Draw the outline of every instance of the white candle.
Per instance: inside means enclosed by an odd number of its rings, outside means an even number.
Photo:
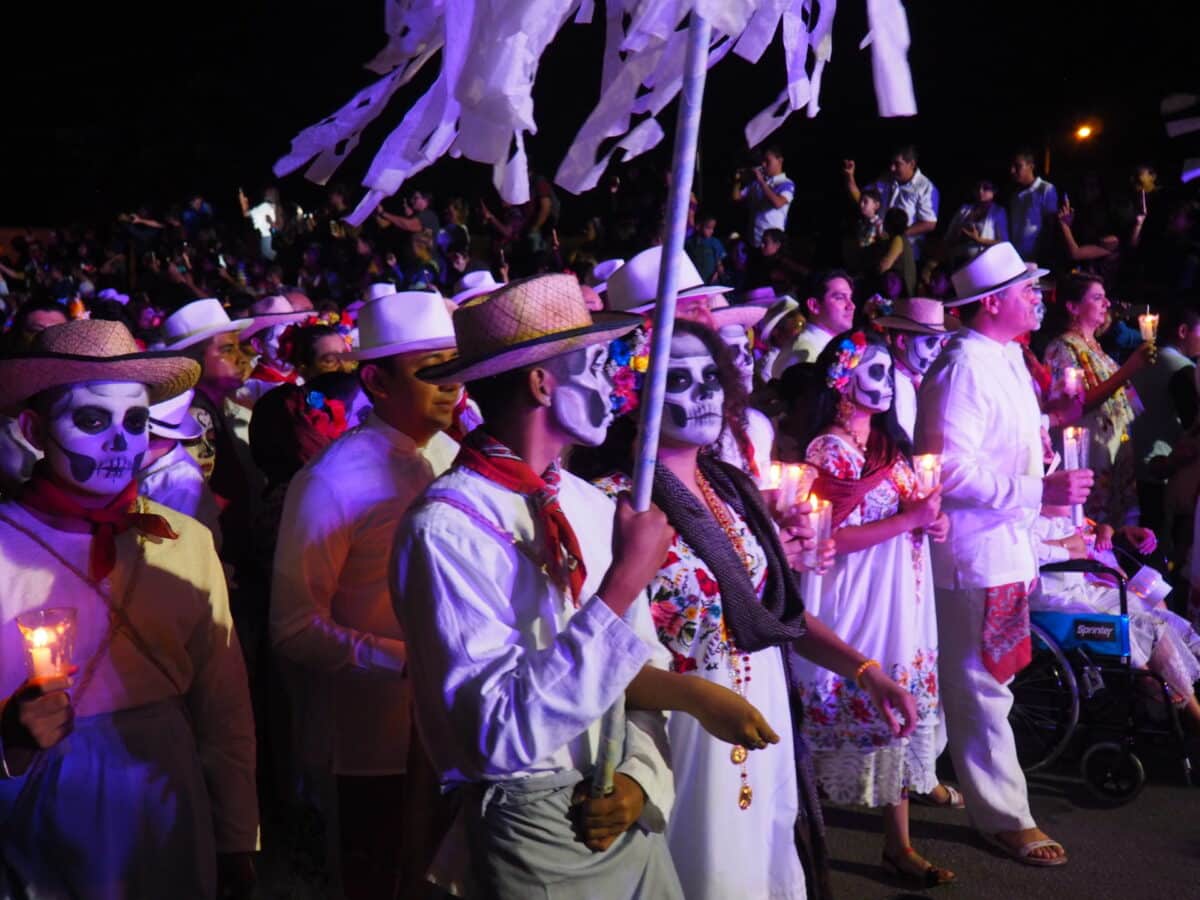
[[[1064,368],[1064,389],[1067,396],[1077,396],[1080,392],[1082,381],[1082,370],[1078,367],[1071,367]]]
[[[777,510],[781,513],[786,515],[794,505],[807,501],[811,487],[817,476],[817,470],[812,466],[803,463],[786,465],[783,469]]]
[[[918,485],[919,494],[923,497],[927,496],[940,484],[941,468],[940,457],[936,454],[922,454],[914,457],[914,464]]]
[[[1088,429],[1081,427],[1069,427],[1063,430],[1063,467],[1065,471],[1084,469],[1088,467],[1090,446],[1089,441],[1090,437]],[[1082,526],[1085,520],[1084,511],[1082,505],[1075,505],[1072,510],[1072,518],[1075,526]]]
[[[59,674],[53,659],[53,645],[56,641],[56,635],[49,628],[36,628],[31,633],[28,640],[31,663],[34,677],[52,677]]]
[[[822,548],[831,536],[831,502],[812,495],[808,498],[811,508],[807,516],[808,522],[814,533],[815,539],[815,545],[813,550],[807,551],[802,555],[802,563],[809,568],[816,568],[820,563]]]
[[[762,490],[778,490],[782,487],[784,467],[782,463],[776,462],[771,462],[768,471]]]
[[[1138,316],[1139,327],[1143,341],[1153,344],[1156,339],[1159,316],[1148,312]]]

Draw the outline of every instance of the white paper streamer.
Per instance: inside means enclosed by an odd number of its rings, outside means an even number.
[[[400,88],[441,51],[439,76],[380,145],[362,183],[368,190],[347,221],[358,224],[409,179],[445,155],[466,157],[493,166],[493,180],[505,203],[524,203],[529,197],[525,135],[537,133],[531,90],[545,49],[562,28],[573,21],[584,27],[603,27],[605,43],[598,101],[565,155],[555,177],[559,185],[575,193],[594,187],[615,155],[627,160],[660,144],[664,132],[656,119],[679,93],[682,77],[685,21],[693,11],[712,24],[708,66],[716,65],[731,50],[751,62],[758,62],[780,32],[788,79],[776,101],[749,120],[744,133],[751,147],[760,144],[793,113],[805,108],[809,117],[817,115],[822,76],[831,56],[835,0],[822,0],[814,22],[814,0],[606,0],[603,25],[593,24],[595,0],[385,0],[386,45],[366,66],[381,76],[328,118],[302,131],[273,169],[280,177],[308,165],[305,177],[322,184],[328,180]],[[916,107],[907,55],[910,38],[902,0],[866,0],[870,30],[862,46],[870,46],[876,95],[881,116],[913,115]]]

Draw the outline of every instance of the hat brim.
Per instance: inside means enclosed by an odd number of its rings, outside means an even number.
[[[699,285],[677,290],[676,301],[699,296],[708,296],[728,293],[734,290],[734,287],[715,285]],[[623,310],[610,310],[610,312],[621,313],[644,313],[653,310],[657,305],[657,299]]]
[[[781,311],[767,319],[761,324],[759,336],[764,341],[782,321],[794,312],[800,310],[801,306],[798,300],[788,295],[784,295],[781,299],[787,302]]]
[[[448,298],[458,306],[465,302],[474,298],[492,293],[505,286],[498,283],[493,285],[465,290]]]
[[[748,306],[732,306],[709,311],[714,324],[718,328],[736,324],[748,328],[756,327],[766,315],[766,309],[762,307]]]
[[[148,427],[152,436],[175,440],[188,441],[197,439],[204,433],[204,429],[190,414],[186,414],[182,422],[177,426],[171,426],[165,423],[160,424],[151,417]]]
[[[967,297],[944,301],[944,307],[953,308],[965,305],[990,295],[1025,282],[1039,279],[1049,273],[1051,270],[1040,268],[1033,268],[1009,280]]]
[[[446,336],[424,340],[405,342],[397,342],[376,347],[348,351],[339,355],[342,359],[366,361],[407,353],[453,349],[456,345],[454,336]]]
[[[305,320],[312,314],[307,311],[285,313],[271,313],[254,316],[247,327],[240,330],[239,336],[241,340],[246,340],[266,329],[277,325],[297,323]]]
[[[195,386],[201,375],[201,368],[198,362],[171,352],[157,352],[109,357],[78,356],[34,351],[0,359],[0,410],[13,410],[29,399],[46,390],[80,383],[105,381],[141,383],[147,386],[150,405],[166,401]]]
[[[961,323],[953,317],[947,317],[946,322],[939,326],[927,324],[908,317],[893,315],[880,317],[874,320],[874,324],[883,328],[932,335],[940,335],[952,333],[961,327]]]
[[[558,332],[516,344],[496,353],[477,357],[461,357],[443,364],[419,370],[416,374],[421,380],[438,385],[473,381],[532,365],[592,345],[606,343],[626,335],[642,324],[642,317],[624,313],[598,312],[593,314],[593,325],[562,332]]]
[[[172,351],[186,349],[212,337],[229,332],[240,332],[253,325],[255,320],[251,318],[245,318],[230,321],[226,324],[211,326],[173,341],[165,342],[165,349]]]

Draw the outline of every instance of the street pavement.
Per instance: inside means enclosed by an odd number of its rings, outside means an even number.
[[[1097,803],[1079,778],[1076,766],[1068,763],[1053,775],[1030,777],[1031,804],[1040,828],[1063,843],[1071,859],[1065,867],[1040,870],[1013,862],[984,844],[970,826],[965,811],[912,806],[912,838],[914,846],[929,860],[958,874],[956,884],[925,890],[911,889],[878,866],[882,843],[879,814],[871,810],[827,808],[826,813],[833,867],[833,886],[838,900],[890,900],[907,897],[960,898],[991,900],[1200,900],[1200,788],[1185,786],[1173,759],[1160,755],[1150,758],[1138,751],[1151,774],[1143,793],[1126,806],[1111,809]]]

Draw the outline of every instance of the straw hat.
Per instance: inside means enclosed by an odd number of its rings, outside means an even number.
[[[1007,242],[1000,242],[989,247],[953,274],[951,278],[957,299],[945,302],[946,307],[958,307],[1013,286],[1048,274],[1049,270],[1040,268],[1033,264],[1026,264],[1011,244]]]
[[[453,321],[460,355],[458,359],[419,371],[417,376],[436,385],[476,380],[534,364],[593,344],[609,342],[630,332],[642,322],[641,317],[614,313],[589,313],[576,277],[564,274],[549,274],[513,281],[490,295],[467,302],[455,311]]]
[[[149,411],[148,427],[151,434],[156,437],[186,441],[194,440],[203,434],[204,429],[189,411],[195,390],[189,389],[172,398],[151,405]]]
[[[175,350],[185,349],[219,334],[243,330],[254,323],[250,318],[231,320],[219,300],[214,298],[205,298],[186,304],[165,319],[162,326],[163,345],[166,349]]]
[[[646,312],[657,304],[658,283],[662,257],[662,246],[650,248],[636,255],[608,277],[606,293],[608,310],[624,312]],[[699,296],[722,294],[731,291],[731,287],[704,284],[693,262],[684,252],[678,258],[677,299]]]
[[[403,353],[450,349],[455,346],[455,334],[446,299],[436,292],[408,291],[384,295],[366,304],[360,309],[357,322],[359,337],[357,348],[342,355],[347,359],[371,360]]]
[[[79,383],[105,381],[142,383],[148,387],[151,403],[159,403],[194,387],[202,370],[197,362],[170,352],[142,352],[125,325],[115,321],[82,319],[47,328],[38,334],[32,350],[0,359],[0,409],[11,409],[45,390]]]
[[[875,323],[878,327],[930,335],[941,335],[957,330],[961,324],[955,317],[947,315],[943,303],[935,299],[915,297],[898,299],[893,302],[891,315],[876,318]]]
[[[503,283],[495,280],[490,270],[482,269],[465,273],[459,280],[455,286],[455,293],[451,298],[455,304],[461,304],[475,297],[490,293],[502,287]]]
[[[240,331],[239,339],[244,341],[264,330],[277,325],[288,324],[303,321],[312,314],[307,311],[296,312],[287,299],[280,295],[274,295],[258,300],[250,306],[249,311],[253,317],[249,325]]]

